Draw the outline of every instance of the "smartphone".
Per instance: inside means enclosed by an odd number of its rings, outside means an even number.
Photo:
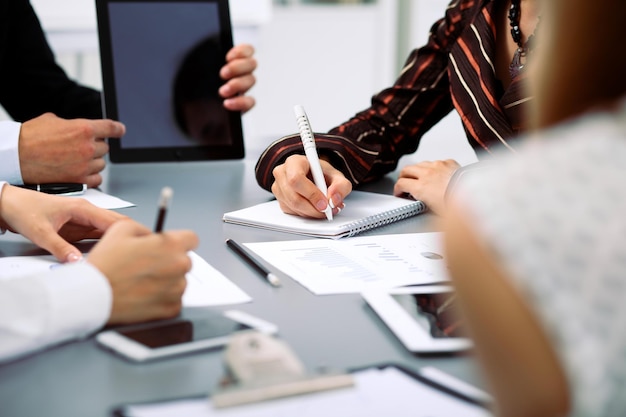
[[[276,325],[244,312],[236,310],[229,310],[222,313],[216,313],[206,316],[190,318],[181,318],[125,327],[104,331],[96,335],[96,340],[99,345],[132,361],[141,362],[219,347],[227,344],[231,335],[235,333],[254,330],[269,334],[275,334],[278,330]]]

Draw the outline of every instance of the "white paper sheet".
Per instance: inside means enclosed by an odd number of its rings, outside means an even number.
[[[201,417],[219,416],[224,417],[320,417],[379,417],[384,416],[405,417],[487,417],[491,415],[487,410],[435,389],[412,378],[396,368],[389,367],[382,370],[374,369],[365,370],[354,374],[356,384],[354,388],[347,388],[287,398],[218,410],[213,408],[208,398],[176,401],[124,407],[124,415],[135,417],[168,417],[172,416]]]
[[[187,287],[183,296],[183,305],[188,307],[199,306],[212,306],[243,303],[251,301],[252,298],[202,258],[194,252],[189,252],[192,262],[192,269],[187,275]]]
[[[194,252],[189,252],[192,262],[192,268],[187,275],[187,287],[183,295],[183,305],[187,307],[210,306],[237,304],[252,301],[251,297],[244,292],[236,285]],[[48,269],[58,267],[59,263],[51,256],[20,256],[16,257],[0,257],[0,279],[11,279],[16,277],[44,272]]]
[[[65,198],[83,198],[95,205],[102,208],[107,209],[115,209],[131,207],[135,206],[135,204],[121,199],[98,190],[92,188],[88,188],[83,195],[75,196],[68,196]]]
[[[441,240],[442,236],[441,232],[428,233],[395,234],[354,237],[337,240],[314,239],[272,242],[245,243],[244,245],[259,256],[316,294],[356,293],[373,288],[392,288],[397,286],[436,283],[449,280],[445,261],[442,256]]]

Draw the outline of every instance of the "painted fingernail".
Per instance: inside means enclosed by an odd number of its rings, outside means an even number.
[[[333,208],[341,206],[342,203],[343,205],[343,199],[341,195],[337,193],[338,194],[334,194],[331,198],[331,207]]]
[[[82,254],[73,253],[69,253],[66,259],[66,261],[69,263],[77,262],[81,260],[82,260]]]

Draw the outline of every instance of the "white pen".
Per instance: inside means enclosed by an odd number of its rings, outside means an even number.
[[[298,126],[306,157],[309,163],[314,182],[320,191],[327,197],[328,190],[320,163],[315,144],[314,135],[308,119],[303,107],[300,105],[296,105],[294,109]],[[326,208],[324,212],[329,221],[333,219],[332,208],[332,202],[329,200]]]

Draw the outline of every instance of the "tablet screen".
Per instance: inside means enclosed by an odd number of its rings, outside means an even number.
[[[237,331],[252,329],[251,327],[239,322],[221,316],[208,319],[184,320],[135,329],[125,330],[118,331],[119,333],[141,344],[151,348],[157,348],[207,339],[212,339],[227,336]]]
[[[463,322],[457,313],[455,303],[455,295],[451,292],[439,292],[437,293],[430,293],[418,294],[414,293],[396,294],[392,293],[391,296],[420,326],[434,338],[465,337],[467,336],[464,330]]]
[[[124,138],[110,140],[110,160],[116,162],[221,159],[243,158],[243,140],[240,113],[227,111],[217,91],[223,82],[218,73],[225,62],[225,54],[233,46],[227,0],[97,0],[98,18],[103,79],[105,117],[121,121],[127,126]]]

